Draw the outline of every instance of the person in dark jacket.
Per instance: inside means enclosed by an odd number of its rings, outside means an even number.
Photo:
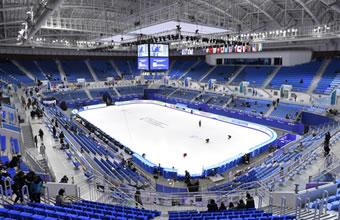
[[[44,133],[42,129],[39,129],[39,136],[41,141],[43,141],[43,139]]]
[[[253,197],[252,198],[248,192],[246,195],[246,207],[247,209],[254,208],[255,208],[255,203]]]
[[[218,207],[214,199],[211,199],[209,202],[208,206],[207,204],[208,212],[214,212],[218,211]]]
[[[225,207],[224,203],[221,203],[219,209],[219,211],[223,211],[226,210],[226,205]]]
[[[14,181],[13,188],[14,192],[16,195],[16,200],[15,198],[14,203],[17,203],[20,198],[20,200],[21,204],[23,202],[22,187],[26,184],[25,177],[25,173],[23,171],[19,171],[14,177]]]
[[[230,202],[229,205],[228,209],[235,209],[233,202]]]
[[[239,202],[237,206],[237,210],[244,209],[246,208],[246,206],[242,198],[240,201],[239,199]]]

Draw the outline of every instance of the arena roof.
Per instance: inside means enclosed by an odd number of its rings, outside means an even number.
[[[200,38],[207,37],[228,37],[231,41],[233,36],[250,40],[256,39],[264,41],[275,36],[281,38],[307,36],[315,34],[319,37],[329,37],[329,33],[335,37],[339,37],[340,17],[340,2],[336,0],[38,0],[2,0],[0,4],[0,44],[7,45],[37,44],[41,46],[54,44],[58,43],[60,47],[80,46],[83,41],[88,46],[89,42],[95,46],[104,39],[111,40],[118,43],[123,37],[123,41],[140,38],[140,32],[148,37],[159,36],[175,30],[171,27],[175,24],[180,26],[179,30],[188,35],[194,30],[196,35]],[[214,28],[205,33],[201,27]]]

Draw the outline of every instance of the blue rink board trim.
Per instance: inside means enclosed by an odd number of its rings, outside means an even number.
[[[233,119],[229,117],[212,113],[207,112],[203,112],[198,110],[193,109],[187,107],[188,111],[182,110],[175,107],[181,107],[174,104],[165,103],[161,101],[145,100],[134,100],[130,101],[115,102],[117,106],[136,104],[152,104],[165,107],[190,114],[192,109],[193,113],[194,114],[203,117],[207,118],[212,119],[246,128],[255,130],[266,134],[272,138],[264,142],[249,149],[249,151],[251,158],[256,156],[265,151],[268,150],[270,144],[275,144],[277,138],[277,134],[271,129],[267,127],[258,124],[237,119]],[[214,169],[216,169],[217,173],[222,173],[236,166],[242,162],[243,153],[238,154],[240,155],[235,156],[217,164],[208,167],[203,169],[201,174],[190,174],[197,178],[203,177],[214,174]],[[154,173],[154,169],[158,167],[157,165],[144,158],[136,152],[133,152],[133,161],[138,165],[148,172],[152,174]],[[164,178],[181,178],[184,176],[178,174],[176,169],[169,168],[165,168],[161,167],[161,173]],[[84,111],[93,110],[107,107],[104,103],[99,105],[87,106],[79,110],[78,113]],[[249,125],[255,125],[255,127],[249,127]],[[262,128],[264,130],[256,129],[258,128]],[[210,117],[210,115],[214,117]]]

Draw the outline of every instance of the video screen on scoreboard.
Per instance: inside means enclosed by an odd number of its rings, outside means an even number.
[[[149,70],[149,58],[147,57],[139,57],[138,60],[138,69],[141,70]]]
[[[148,57],[149,55],[149,45],[147,44],[141,44],[143,45],[138,45],[138,57]]]
[[[150,44],[150,57],[169,57],[169,46],[166,44]]]
[[[169,58],[167,57],[151,57],[150,60],[150,70],[168,70],[169,68]]]

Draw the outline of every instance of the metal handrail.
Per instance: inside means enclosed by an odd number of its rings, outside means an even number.
[[[12,196],[12,192],[13,192],[12,190],[11,179],[10,177],[6,177],[4,181],[5,195],[6,197],[11,196]],[[8,189],[10,190],[8,193]]]
[[[26,194],[28,202],[30,200],[29,193],[29,189],[27,185],[24,185],[21,190],[23,201],[26,205],[25,198],[25,194]]]
[[[322,200],[322,206],[320,207],[320,211],[322,214],[324,209],[325,210],[325,214],[327,214],[327,207],[329,194],[327,190],[325,190],[323,191]],[[324,204],[325,202],[325,206],[324,208]]]
[[[4,197],[4,193],[2,185],[0,185],[0,192],[2,201],[2,205],[4,205],[5,202]]]
[[[297,197],[296,206],[296,210],[295,214],[297,218],[300,218],[302,206],[302,199],[299,197]]]
[[[319,203],[320,205],[320,199],[318,199],[317,198],[316,203],[314,210],[314,218],[312,219],[316,220],[316,215],[318,208],[317,207]]]
[[[285,214],[286,204],[286,197],[284,196],[282,196],[281,200],[280,215],[284,215]]]
[[[269,201],[269,212],[273,213],[272,212],[273,200],[273,196],[274,195],[270,194]]]

